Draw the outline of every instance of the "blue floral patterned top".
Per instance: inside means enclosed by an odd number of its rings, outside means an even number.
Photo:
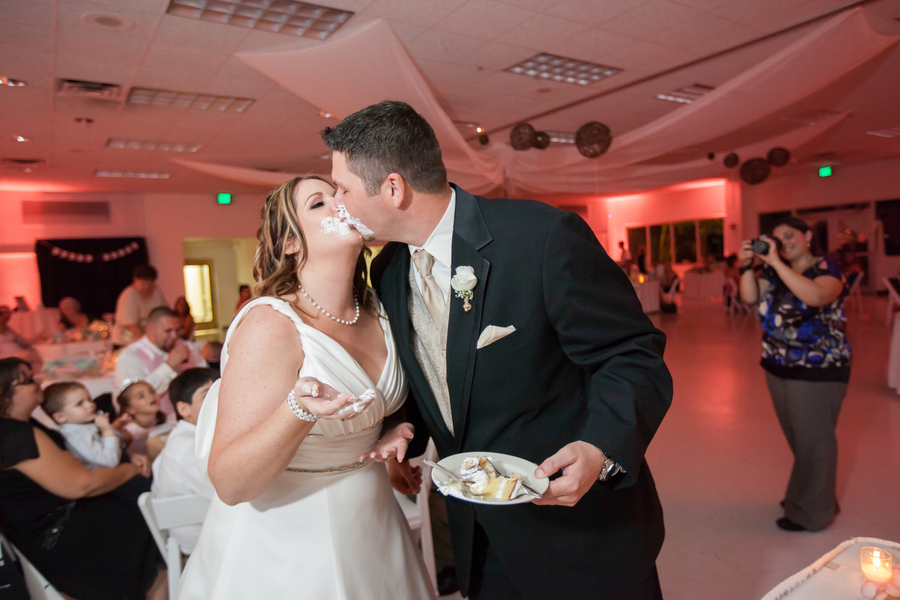
[[[845,336],[846,320],[842,301],[847,292],[847,285],[836,300],[829,305],[821,307],[809,307],[794,295],[771,267],[765,265],[759,276],[772,284],[769,290],[762,295],[757,316],[763,326],[762,367],[767,371],[781,378],[820,381],[849,381],[851,358],[851,350]],[[815,263],[802,274],[812,280],[826,274],[842,280],[840,269],[834,260],[817,258]]]

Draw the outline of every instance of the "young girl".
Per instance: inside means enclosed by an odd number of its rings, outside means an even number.
[[[131,443],[126,450],[130,455],[139,454],[148,454],[148,439],[157,437],[168,432],[174,427],[174,423],[167,423],[165,414],[160,410],[160,397],[148,382],[132,379],[128,379],[124,381],[117,397],[117,401],[122,413],[130,415],[132,422],[124,426],[124,430],[130,433],[132,437]],[[151,462],[156,457],[147,455]]]
[[[89,468],[104,467],[114,467],[119,464],[121,458],[122,442],[126,445],[131,441],[131,435],[120,431],[131,418],[122,416],[111,424],[108,415],[98,414],[96,405],[92,400],[89,392],[83,384],[73,381],[50,384],[44,391],[43,409],[59,426],[59,431],[65,439],[67,449]]]

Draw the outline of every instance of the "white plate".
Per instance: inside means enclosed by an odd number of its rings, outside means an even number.
[[[453,473],[459,474],[463,460],[468,457],[477,457],[484,456],[488,457],[500,473],[506,476],[515,473],[523,476],[523,483],[542,495],[549,486],[549,479],[537,479],[533,474],[538,465],[526,460],[509,455],[494,452],[480,451],[473,451],[450,456],[440,460],[438,464]],[[453,495],[455,498],[474,503],[490,505],[506,505],[526,503],[535,499],[530,494],[525,494],[511,500],[472,498]],[[432,479],[438,487],[451,485],[449,478],[446,474],[437,469],[432,469]]]

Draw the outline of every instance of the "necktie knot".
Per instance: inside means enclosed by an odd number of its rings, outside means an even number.
[[[434,257],[425,250],[418,250],[413,254],[413,259],[417,269],[421,277],[427,277],[431,276],[431,273],[434,262]]]

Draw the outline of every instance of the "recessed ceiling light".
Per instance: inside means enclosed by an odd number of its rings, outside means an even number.
[[[867,131],[866,134],[869,135],[886,138],[895,138],[900,137],[900,127],[896,127],[892,128],[872,131]]]
[[[545,80],[584,86],[607,78],[622,72],[622,69],[559,56],[547,53],[542,53],[503,70],[505,71]]]
[[[130,178],[153,179],[168,179],[171,174],[166,173],[127,172],[104,170],[95,170],[94,175],[98,177],[119,178]]]
[[[220,96],[146,88],[134,87],[131,91],[128,98],[128,103],[170,107],[190,108],[203,110],[237,112],[242,113],[253,103],[255,99]]]
[[[186,152],[193,153],[198,151],[203,146],[200,144],[176,142],[138,140],[119,138],[109,138],[106,144],[106,148],[141,150],[151,150],[173,152]]]
[[[714,89],[714,87],[700,84],[680,88],[666,94],[657,94],[656,98],[658,99],[683,103],[690,103],[708,93]]]
[[[0,77],[0,85],[12,87],[21,87],[27,85],[24,81],[13,79],[6,77]]]
[[[353,12],[332,8],[294,0],[171,0],[167,13],[173,15],[265,31],[323,40],[329,37],[353,16]]]
[[[121,16],[111,14],[95,13],[87,13],[80,16],[84,23],[97,26],[109,31],[129,31],[135,27],[135,23]]]
[[[331,118],[332,116],[332,114],[330,112],[326,111],[322,110],[324,111],[320,111],[319,115],[322,117],[327,118]]]
[[[19,135],[14,135],[16,136],[11,136],[14,141],[21,142],[30,142],[31,138]]]

